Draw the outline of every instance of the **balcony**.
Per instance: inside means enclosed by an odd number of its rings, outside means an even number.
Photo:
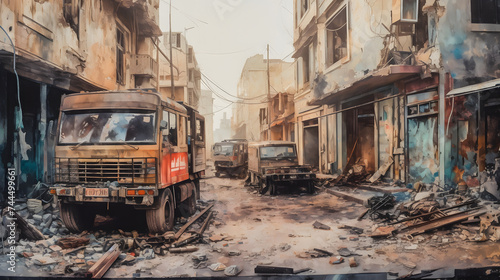
[[[146,76],[154,78],[156,78],[157,73],[158,65],[157,61],[153,59],[150,55],[138,54],[131,54],[130,57],[130,75]]]

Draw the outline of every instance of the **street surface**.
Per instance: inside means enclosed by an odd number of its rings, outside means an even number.
[[[224,177],[216,178],[209,173],[207,178],[202,180],[201,197],[197,207],[201,209],[214,202],[213,210],[215,215],[200,244],[190,244],[198,248],[197,252],[176,254],[169,252],[163,256],[157,255],[151,259],[139,259],[128,266],[117,260],[104,277],[114,278],[129,277],[197,277],[224,276],[224,271],[212,271],[207,267],[220,262],[227,266],[238,265],[242,270],[239,276],[252,276],[257,265],[288,267],[298,270],[310,268],[301,275],[314,275],[377,272],[391,272],[400,276],[436,268],[464,268],[500,265],[500,243],[491,241],[481,242],[472,241],[479,229],[476,225],[444,229],[417,236],[411,241],[401,235],[376,240],[368,236],[377,226],[369,217],[357,222],[357,218],[366,208],[356,203],[339,198],[321,190],[312,195],[298,192],[282,193],[276,196],[260,195],[253,186],[245,186],[244,180]],[[35,253],[35,257],[23,257],[19,251],[16,276],[47,276],[54,275],[77,276],[73,273],[64,272],[66,265],[61,260],[71,264],[75,257],[65,256],[59,252],[53,252],[41,243],[23,241],[28,251]],[[117,231],[124,224],[112,223],[105,226],[100,226],[88,233],[97,237],[93,244],[103,247],[110,238],[124,239]],[[76,258],[85,258],[82,264],[73,267],[85,271],[99,255],[85,249],[85,255]],[[33,261],[37,254],[51,255],[56,262],[52,265],[41,265]],[[336,257],[342,254],[344,261],[338,264],[329,264],[331,257],[319,254],[314,248],[330,252]],[[2,256],[0,270],[6,275],[6,256]],[[331,229],[319,229],[312,226],[317,221]],[[134,228],[144,237],[147,233],[144,228]],[[53,237],[57,240],[71,235],[59,234]],[[349,261],[352,257],[358,266],[351,267]],[[356,232],[344,226],[356,227]],[[204,259],[204,261],[193,260],[193,257]]]

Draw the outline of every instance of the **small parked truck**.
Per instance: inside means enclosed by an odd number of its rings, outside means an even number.
[[[159,94],[149,91],[137,90],[76,93],[62,97],[58,127],[58,135],[55,149],[54,184],[50,191],[59,202],[62,221],[71,232],[81,232],[92,227],[96,214],[116,213],[131,216],[131,211],[144,211],[148,228],[151,233],[163,233],[173,229],[176,212],[183,212],[188,216],[196,211],[196,199],[199,194],[200,178],[205,169],[204,117],[191,107],[183,105],[167,98],[162,99]]]
[[[238,176],[241,180],[247,176],[248,164],[248,144],[247,140],[243,139],[233,139],[231,140],[226,140],[214,144],[213,149],[214,163],[216,170],[215,176],[219,178],[221,174],[226,174],[229,176]]]
[[[248,167],[249,179],[251,184],[257,184],[259,187],[259,192],[264,195],[269,189],[270,195],[276,195],[279,187],[294,188],[304,188],[309,193],[313,193],[315,188],[313,182],[315,175],[309,165],[298,165],[297,151],[295,143],[284,141],[268,141],[248,144],[248,154],[249,160]]]

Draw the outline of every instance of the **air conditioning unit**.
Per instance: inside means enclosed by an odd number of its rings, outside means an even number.
[[[393,0],[392,11],[392,23],[417,23],[418,19],[419,0]]]

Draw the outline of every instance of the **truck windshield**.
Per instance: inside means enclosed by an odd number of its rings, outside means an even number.
[[[287,145],[283,146],[279,146],[261,147],[260,150],[260,155],[261,159],[275,158],[288,157],[296,157],[296,154],[295,149],[293,145]]]
[[[218,155],[229,156],[233,155],[233,146],[235,145],[229,144],[218,145],[220,144],[214,146],[214,155],[216,156]]]
[[[142,142],[155,143],[155,118],[156,114],[153,112],[140,113],[132,112],[102,112],[84,113],[62,112],[61,121],[59,143],[64,144],[99,143]]]

